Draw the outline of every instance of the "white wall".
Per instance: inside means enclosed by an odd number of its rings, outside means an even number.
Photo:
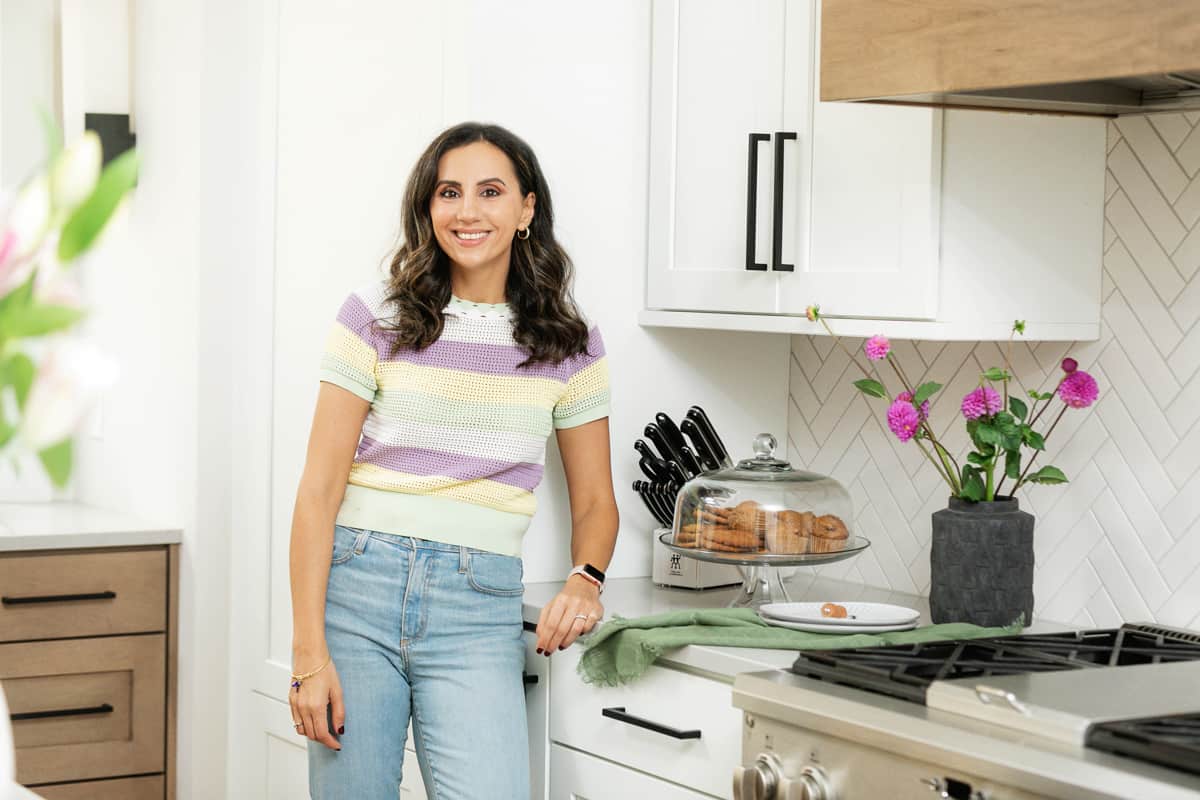
[[[36,112],[39,106],[53,115],[58,114],[58,3],[51,0],[0,0],[0,187],[12,188],[26,177],[45,158],[45,138],[40,120]]]

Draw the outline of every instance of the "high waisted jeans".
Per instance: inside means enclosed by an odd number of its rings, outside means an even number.
[[[522,675],[524,659],[522,636],[522,567],[520,559],[460,546],[337,526],[327,594],[326,638],[344,693],[346,720],[340,753],[309,741],[309,786],[313,800],[397,800],[402,771],[406,730],[411,718],[419,764],[429,800],[525,800],[529,797],[528,740]]]

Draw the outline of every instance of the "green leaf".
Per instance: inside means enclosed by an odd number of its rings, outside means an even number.
[[[964,471],[965,475],[960,496],[964,499],[976,502],[982,501],[986,493],[986,488],[978,472],[968,467],[964,467]]]
[[[1001,381],[1007,379],[1009,376],[1005,370],[993,367],[982,373],[983,378],[989,381]]]
[[[46,471],[54,485],[60,488],[64,487],[69,479],[72,465],[72,439],[67,439],[40,451],[38,455]]]
[[[1036,450],[1045,450],[1045,443],[1043,435],[1033,430],[1028,426],[1022,426],[1022,438],[1025,444]]]
[[[1013,327],[1012,329],[1013,333],[1024,334],[1026,327],[1026,320],[1014,320]]]
[[[967,456],[967,460],[972,464],[982,467],[986,466],[987,462],[987,457],[980,453],[975,451],[970,451]]]
[[[887,394],[882,384],[875,380],[863,378],[853,382],[853,385],[865,394],[879,398],[886,398]]]
[[[927,400],[935,393],[942,388],[942,384],[934,382],[929,382],[919,385],[912,400],[914,406],[919,408],[923,402]]]
[[[1020,474],[1020,470],[1021,454],[1019,450],[1015,449],[1006,451],[1005,462],[1005,475],[1009,478],[1015,480],[1019,478]]]
[[[64,306],[48,305],[30,305],[25,307],[14,309],[0,318],[0,339],[40,336],[69,328],[84,317],[83,310]]]
[[[58,258],[64,262],[69,262],[87,250],[99,235],[124,196],[136,183],[138,168],[138,158],[135,150],[128,150],[112,160],[104,169],[93,192],[71,215],[62,229],[58,249]]]
[[[18,309],[27,307],[32,300],[34,283],[36,276],[36,269],[24,283],[17,287],[0,299],[0,319]]]
[[[15,353],[0,365],[0,388],[9,385],[13,386],[16,394],[18,408],[23,411],[28,394],[32,384],[36,368],[31,358],[23,353]]]
[[[1003,437],[1002,433],[996,428],[988,424],[980,424],[976,429],[974,437],[977,443],[981,444],[1000,445],[1002,441]]]
[[[1024,402],[1015,396],[1009,397],[1009,405],[1011,413],[1020,420],[1025,421],[1028,414],[1028,407]]]
[[[1043,467],[1031,475],[1027,476],[1026,481],[1041,484],[1059,484],[1068,482],[1068,479],[1062,471],[1056,467],[1047,465]]]

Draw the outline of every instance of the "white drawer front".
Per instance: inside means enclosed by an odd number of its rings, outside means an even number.
[[[550,797],[555,800],[708,800],[710,795],[698,793],[559,745],[552,745],[550,759],[551,768]]]
[[[629,686],[614,688],[597,687],[583,683],[575,671],[580,651],[575,647],[552,656],[550,739],[716,796],[727,796],[735,766],[740,763],[742,712],[732,706],[732,686],[656,665]],[[681,732],[700,731],[700,738],[679,739],[667,733],[642,728],[633,723],[604,716],[604,709],[624,708],[622,713]]]

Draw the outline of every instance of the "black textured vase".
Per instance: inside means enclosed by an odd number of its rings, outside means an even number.
[[[1034,602],[1033,589],[1034,557],[1033,542],[1034,516],[1020,510],[1016,498],[974,503],[957,498],[950,498],[948,508],[932,514],[931,580],[930,597],[931,616],[934,623],[966,622],[984,626],[1005,626],[1019,619],[1027,626],[1031,621]]]

